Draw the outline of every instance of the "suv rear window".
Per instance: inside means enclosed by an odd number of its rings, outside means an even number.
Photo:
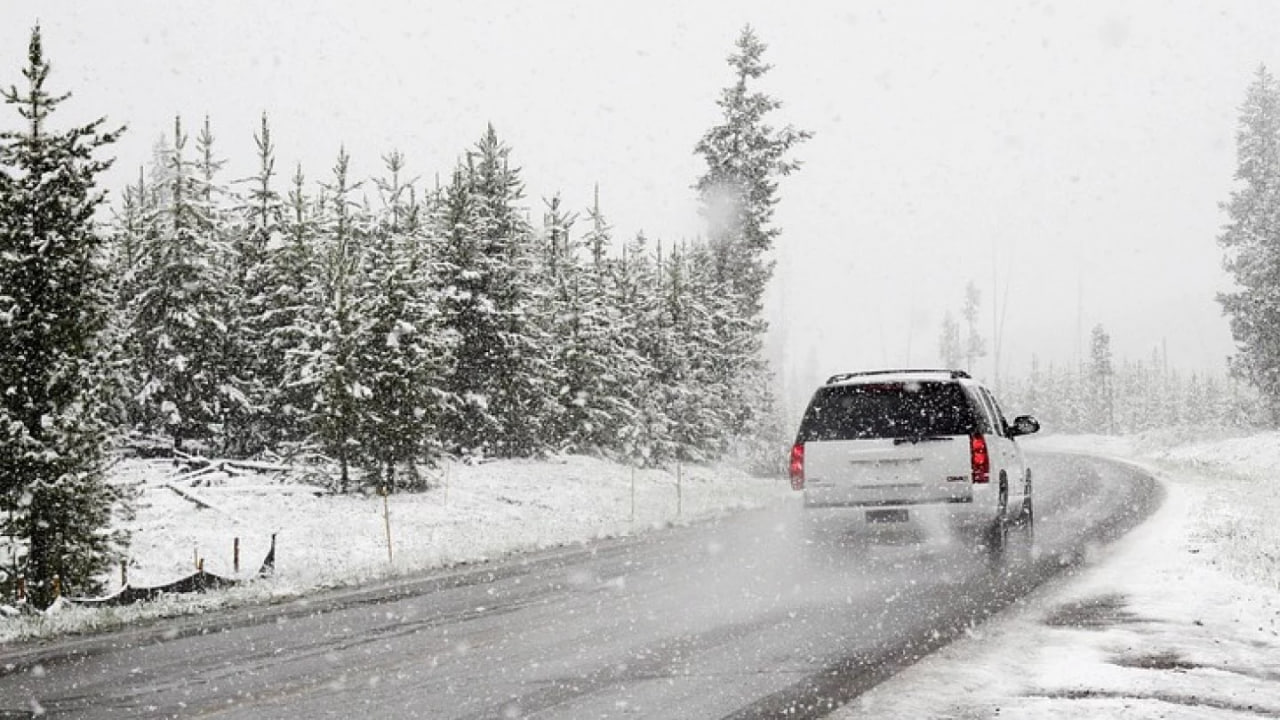
[[[821,388],[811,401],[801,425],[798,442],[814,441],[966,435],[981,431],[969,398],[960,384],[940,382],[912,382],[842,385]]]

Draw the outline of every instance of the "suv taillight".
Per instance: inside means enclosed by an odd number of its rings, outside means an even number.
[[[795,443],[791,449],[789,467],[789,472],[791,484],[793,490],[803,490],[804,486],[804,443]]]
[[[971,436],[970,446],[971,454],[972,482],[976,484],[989,483],[990,461],[986,439],[981,435],[976,434]]]

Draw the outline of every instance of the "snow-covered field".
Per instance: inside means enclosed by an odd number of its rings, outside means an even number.
[[[1051,582],[1005,613],[862,696],[834,717],[1027,718],[1229,718],[1280,715],[1280,432],[1214,440],[1166,433],[1129,438],[1045,437],[1030,442],[1036,448],[1105,454],[1142,464],[1163,480],[1169,494],[1155,517],[1065,577]],[[786,501],[792,495],[785,480],[760,480],[723,468],[685,468],[679,485],[671,472],[632,470],[599,460],[569,456],[551,461],[451,465],[428,493],[379,496],[319,496],[305,486],[279,484],[264,476],[205,475],[196,482],[176,481],[163,463],[132,461],[116,468],[121,477],[141,489],[129,579],[139,585],[166,582],[191,572],[200,557],[207,571],[249,580],[233,590],[115,610],[62,607],[46,616],[0,619],[0,641],[124,623],[148,617],[280,597],[529,549],[646,531],[737,509]],[[269,579],[252,580],[274,532],[278,536],[276,573]],[[242,562],[238,575],[233,566],[233,539],[240,538]],[[386,552],[389,519],[392,554]]]

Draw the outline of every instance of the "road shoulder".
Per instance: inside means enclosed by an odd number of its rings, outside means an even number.
[[[1048,583],[1009,611],[865,694],[831,717],[1036,718],[1114,717],[1149,718],[1280,717],[1280,590],[1243,579],[1220,562],[1217,547],[1230,541],[1231,516],[1218,501],[1222,479],[1190,471],[1153,469],[1169,492],[1165,503],[1152,519],[1112,545],[1092,549],[1089,561],[1063,578]]]

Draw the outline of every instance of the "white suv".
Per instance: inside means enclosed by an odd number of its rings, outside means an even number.
[[[906,523],[925,508],[938,509],[955,525],[981,527],[985,544],[1000,551],[1004,548],[1010,526],[1018,523],[1030,529],[1033,523],[1032,472],[1014,438],[1039,431],[1038,421],[1026,415],[1008,424],[990,390],[961,370],[886,370],[840,374],[829,378],[811,399],[790,454],[791,487],[803,492],[806,511],[822,508],[857,508],[865,523]]]

